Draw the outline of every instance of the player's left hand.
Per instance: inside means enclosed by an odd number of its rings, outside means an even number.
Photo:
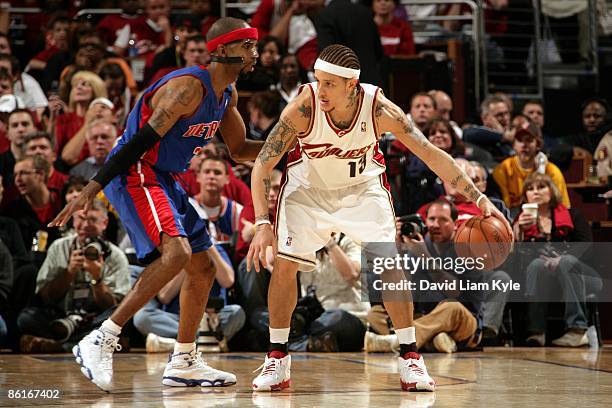
[[[256,272],[260,272],[262,264],[264,268],[269,268],[269,263],[266,255],[269,247],[272,247],[274,258],[276,255],[277,250],[275,237],[271,225],[267,224],[264,224],[257,227],[247,255],[247,271],[251,272],[251,266],[254,266]]]

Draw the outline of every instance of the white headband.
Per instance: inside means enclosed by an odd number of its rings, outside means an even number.
[[[350,79],[354,78],[358,79],[360,75],[360,69],[353,69],[333,64],[318,58],[315,63],[314,68],[331,74]]]

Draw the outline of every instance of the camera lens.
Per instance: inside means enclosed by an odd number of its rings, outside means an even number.
[[[86,259],[91,260],[98,260],[102,249],[100,244],[95,242],[87,245],[84,249],[83,253]]]

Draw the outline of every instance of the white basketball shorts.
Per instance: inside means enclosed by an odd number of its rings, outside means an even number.
[[[367,182],[345,188],[333,190],[325,190],[311,187],[307,188],[293,179],[289,170],[281,187],[276,215],[276,232],[278,240],[278,256],[302,264],[307,268],[315,265],[315,253],[329,242],[332,232],[343,233],[359,244],[363,242],[383,242],[394,243],[396,234],[395,217],[390,193],[385,186],[384,174]]]

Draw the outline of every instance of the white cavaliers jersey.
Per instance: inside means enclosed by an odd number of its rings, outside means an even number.
[[[364,92],[361,100],[361,104],[350,127],[344,131],[335,127],[329,115],[320,109],[316,83],[304,84],[301,92],[308,92],[307,87],[311,88],[313,115],[310,123],[311,129],[302,136],[298,136],[298,143],[288,157],[287,170],[290,176],[298,181],[305,187],[313,187],[323,189],[337,189],[360,184],[379,177],[386,170],[384,158],[378,147],[378,132],[375,125],[374,116],[374,108],[379,88],[373,85],[365,84],[360,84]]]

